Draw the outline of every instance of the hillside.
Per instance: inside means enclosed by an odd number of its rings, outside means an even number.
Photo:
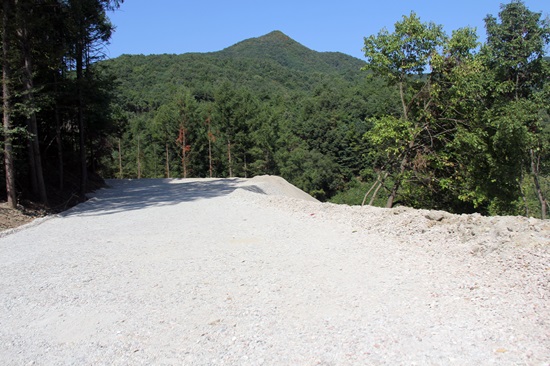
[[[178,90],[184,87],[207,93],[225,80],[263,94],[287,93],[294,91],[310,91],[317,85],[328,82],[346,85],[354,84],[362,78],[360,69],[366,63],[351,56],[334,52],[319,52],[311,50],[290,38],[280,31],[275,31],[261,37],[245,40],[218,52],[206,53],[190,53],[178,55],[169,54],[157,55],[123,55],[117,58],[101,62],[118,78],[120,97],[133,108],[155,108],[164,103]]]
[[[218,52],[175,55],[126,55],[100,63],[102,67],[117,80],[116,101],[119,120],[110,147],[120,147],[102,161],[102,176],[109,178],[139,178],[184,177],[188,170],[191,177],[247,177],[264,174],[279,175],[320,200],[328,199],[340,190],[345,189],[349,180],[360,175],[368,155],[360,139],[368,128],[367,118],[393,113],[398,104],[396,93],[379,80],[369,79],[361,69],[365,65],[363,61],[341,53],[312,51],[278,30],[263,36],[245,40]],[[183,127],[185,131],[189,153],[184,159],[181,147],[177,142]]]

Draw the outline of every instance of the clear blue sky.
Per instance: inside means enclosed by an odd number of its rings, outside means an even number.
[[[107,57],[116,57],[122,54],[150,54],[200,52],[218,51],[245,39],[261,36],[275,30],[280,30],[298,42],[316,51],[339,51],[362,59],[363,37],[375,34],[384,27],[391,31],[395,22],[414,11],[419,15],[422,21],[431,21],[443,25],[447,33],[464,26],[477,27],[481,41],[485,39],[484,24],[483,20],[487,14],[497,15],[504,0],[342,0],[336,1],[316,0],[272,0],[268,2],[261,0],[126,0],[118,11],[109,14],[111,20],[117,29],[107,49]],[[544,16],[550,16],[550,0],[525,0],[526,4],[530,10],[542,12]]]

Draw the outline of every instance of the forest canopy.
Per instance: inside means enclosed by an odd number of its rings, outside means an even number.
[[[550,22],[518,0],[502,5],[498,15],[485,17],[487,39],[481,43],[475,29],[463,28],[447,34],[441,25],[423,21],[413,12],[400,18],[393,28],[364,38],[365,61],[340,53],[312,51],[278,31],[240,42],[219,52],[176,55],[126,55],[102,61],[101,48],[114,30],[105,12],[121,5],[115,1],[86,0],[33,2],[4,0],[3,17],[3,174],[8,202],[29,198],[48,204],[48,198],[69,191],[84,198],[91,179],[114,178],[202,177],[250,177],[263,174],[278,174],[317,198],[351,204],[365,203],[390,207],[397,204],[462,213],[546,215],[550,185],[549,63],[545,53],[550,40]]]

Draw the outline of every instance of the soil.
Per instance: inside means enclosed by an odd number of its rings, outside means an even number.
[[[281,178],[266,176],[249,179],[126,180],[108,182],[112,187],[98,191],[93,198],[62,213],[36,220],[20,229],[0,236],[0,357],[6,364],[123,365],[132,364],[185,365],[436,365],[549,365],[550,357],[550,222],[520,217],[487,217],[403,208],[388,209],[320,203]]]
[[[38,218],[47,216],[49,211],[43,208],[32,205],[23,206],[19,206],[15,209],[9,208],[5,202],[0,203],[0,231],[4,231],[9,229],[13,229],[29,223]]]

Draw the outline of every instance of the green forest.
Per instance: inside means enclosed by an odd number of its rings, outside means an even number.
[[[2,193],[10,206],[29,199],[51,207],[82,198],[107,178],[251,177],[264,174],[278,175],[322,201],[357,205],[364,204],[391,207],[395,205],[489,215],[523,215],[545,218],[549,207],[550,183],[550,62],[545,53],[550,41],[550,21],[518,0],[502,5],[498,14],[485,16],[486,40],[478,38],[482,31],[465,27],[447,34],[441,25],[422,20],[413,12],[396,20],[395,27],[364,38],[364,61],[338,52],[314,52],[279,31],[240,42],[219,52],[172,55],[124,55],[107,61],[101,52],[114,29],[106,13],[119,7],[123,1],[78,0],[62,1],[4,0],[2,12],[3,98]]]

